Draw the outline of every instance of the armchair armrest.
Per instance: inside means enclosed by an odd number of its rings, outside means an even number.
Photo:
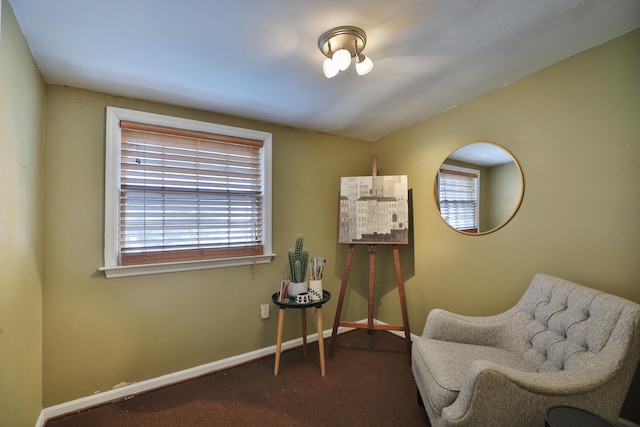
[[[470,366],[458,396],[454,403],[442,410],[442,416],[450,420],[460,421],[471,415],[470,410],[474,412],[471,417],[476,423],[482,419],[490,425],[510,425],[507,420],[500,421],[494,417],[502,411],[512,417],[520,412],[525,411],[520,416],[525,419],[535,413],[543,413],[550,404],[557,404],[559,398],[565,397],[575,404],[576,395],[580,395],[585,399],[589,400],[589,394],[613,378],[612,372],[605,370],[598,372],[589,369],[589,375],[579,375],[570,371],[545,373],[527,372],[505,367],[489,361],[476,360]],[[460,425],[466,425],[463,421]]]
[[[501,343],[504,343],[506,338],[510,332],[510,322],[509,320],[513,313],[513,309],[497,315],[481,317],[460,315],[441,309],[434,309],[428,315],[423,332],[422,337],[456,342],[468,344],[502,347]]]

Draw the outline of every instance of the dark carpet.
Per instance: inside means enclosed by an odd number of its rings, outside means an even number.
[[[326,361],[326,377],[320,376],[317,342],[308,343],[306,357],[300,347],[283,352],[278,376],[273,376],[274,356],[269,357],[136,396],[130,399],[105,405],[56,419],[47,421],[46,427],[175,426],[333,426],[430,426],[424,409],[417,405],[416,390],[403,338],[384,331],[367,332],[361,329],[339,335],[333,357],[329,359],[330,339],[325,339]]]

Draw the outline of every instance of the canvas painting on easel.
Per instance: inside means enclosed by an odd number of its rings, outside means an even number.
[[[341,177],[339,243],[348,244],[360,243],[365,244],[408,244],[408,229],[409,223],[407,175],[397,176],[373,176]]]

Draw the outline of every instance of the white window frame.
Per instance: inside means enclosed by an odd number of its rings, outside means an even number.
[[[104,266],[99,268],[107,278],[111,278],[227,267],[270,263],[275,255],[272,251],[272,137],[271,133],[151,113],[114,107],[107,107],[106,116],[105,188],[104,260]],[[264,255],[152,264],[122,266],[118,264],[119,246],[118,232],[119,226],[120,157],[121,137],[120,120],[129,121],[225,135],[262,141],[263,210],[262,243],[264,250]]]

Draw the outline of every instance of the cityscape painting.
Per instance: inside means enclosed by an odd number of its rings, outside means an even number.
[[[341,177],[340,202],[339,243],[348,244],[358,243],[381,244],[408,244],[408,228],[409,224],[407,175],[397,176],[375,176]]]

